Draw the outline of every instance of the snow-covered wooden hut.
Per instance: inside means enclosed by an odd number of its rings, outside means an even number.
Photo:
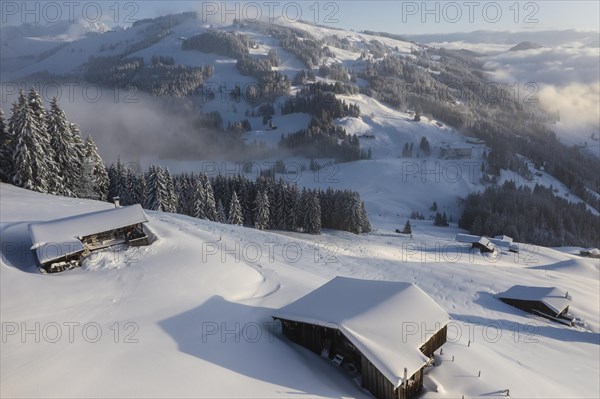
[[[600,258],[600,250],[597,248],[589,248],[585,249],[579,250],[580,256],[594,258]]]
[[[33,245],[31,249],[35,251],[38,260],[43,269],[48,272],[55,272],[79,266],[81,259],[92,251],[101,249],[120,244],[127,244],[133,246],[148,245],[148,236],[143,227],[148,220],[140,204],[130,206],[98,211],[45,222],[29,224],[29,230]]]
[[[519,252],[519,248],[518,244],[514,243],[512,238],[508,236],[504,235],[498,235],[493,238],[490,239],[491,242],[498,247],[511,252],[517,253]]]
[[[440,150],[442,158],[447,159],[452,159],[471,158],[472,154],[472,147],[453,147],[449,145],[445,145],[447,146],[442,146]]]
[[[419,288],[411,283],[363,280],[337,277],[314,291],[273,313],[273,318],[281,321],[283,335],[292,341],[324,357],[332,359],[332,363],[359,374],[362,386],[378,398],[393,399],[405,399],[413,396],[423,388],[423,368],[430,363],[434,352],[446,342],[449,315],[432,299]]]
[[[493,252],[496,248],[495,244],[491,240],[486,237],[466,234],[457,234],[455,238],[457,242],[472,244],[472,248],[478,248],[482,252]]]
[[[510,305],[527,312],[567,324],[571,325],[572,319],[568,314],[571,299],[567,293],[555,287],[537,287],[531,286],[515,285],[506,291],[497,295],[498,299]]]

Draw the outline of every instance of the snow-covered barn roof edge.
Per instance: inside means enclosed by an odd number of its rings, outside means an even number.
[[[539,301],[550,307],[555,313],[560,314],[571,303],[571,299],[567,297],[567,293],[555,287],[537,287],[531,286],[515,285],[502,293],[498,294],[498,298],[533,301]]]
[[[396,388],[402,384],[404,366],[407,370],[410,377],[426,364],[428,359],[419,349],[436,332],[443,328],[450,320],[450,316],[430,297],[418,287],[412,283],[353,279],[342,277],[337,277],[319,288],[272,314],[274,318],[320,325],[339,329],[380,371]]]

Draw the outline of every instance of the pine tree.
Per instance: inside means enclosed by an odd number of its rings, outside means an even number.
[[[133,194],[134,192],[133,198],[135,204],[144,204],[146,196],[146,187],[147,187],[144,173],[137,176],[134,175],[134,182]]]
[[[194,198],[195,191],[193,189],[193,182],[195,179],[194,175],[183,174],[175,180],[175,189],[177,193],[178,197],[178,202],[177,213],[183,214],[189,216],[193,216]]]
[[[287,230],[285,202],[285,197],[287,194],[287,186],[284,181],[281,179],[275,184],[274,189],[273,196],[270,200],[269,204],[271,209],[270,214],[273,215],[273,219],[270,220],[270,225],[274,228],[278,229]]]
[[[73,185],[72,190],[76,196],[79,196],[78,193],[81,182],[83,164],[85,157],[85,145],[82,139],[79,127],[76,123],[70,123],[69,126],[70,128],[72,148],[72,164],[73,168],[72,177]]]
[[[364,233],[368,233],[372,231],[372,229],[364,201],[361,201],[361,207],[360,211],[361,215],[361,232]]]
[[[50,109],[46,115],[46,124],[52,150],[54,157],[54,161],[63,180],[62,194],[72,196],[77,190],[77,186],[80,182],[81,164],[81,155],[80,148],[76,148],[73,132],[64,112],[59,106],[56,97],[51,100]]]
[[[204,184],[206,199],[204,205],[204,212],[207,219],[211,221],[217,221],[218,216],[217,213],[217,207],[216,209],[214,194],[212,186],[207,176],[203,173],[202,177]]]
[[[174,182],[171,174],[168,168],[163,169],[165,170],[160,169],[163,176],[163,180],[165,183],[165,191],[163,199],[163,211],[172,213],[176,212],[177,208],[177,203],[178,201],[174,186]]]
[[[438,212],[437,212],[434,219],[434,225],[436,226],[445,227],[449,226],[449,225],[446,214],[444,213],[443,215]]]
[[[243,219],[241,207],[238,198],[237,194],[234,190],[231,200],[229,210],[228,223],[234,225],[239,225],[239,226],[243,225]]]
[[[149,168],[146,179],[147,185],[146,203],[145,208],[150,210],[165,211],[165,202],[167,201],[166,194],[166,184],[162,170],[159,166],[151,165]]]
[[[402,232],[404,234],[412,234],[412,227],[410,221],[411,220],[407,220],[407,221]]]
[[[83,152],[83,161],[81,177],[79,184],[79,196],[83,198],[102,200],[107,200],[109,179],[106,168],[99,154],[96,146],[91,136],[88,136],[84,145]]]
[[[321,231],[321,213],[320,202],[318,196],[315,192],[308,192],[307,197],[307,201],[306,212],[304,216],[305,220],[304,225],[304,231],[309,234],[318,235]]]
[[[435,200],[430,208],[430,211],[436,212],[438,210],[438,206],[436,201]]]
[[[108,168],[109,181],[108,198],[109,202],[113,200],[114,197],[119,197],[121,205],[127,205],[131,203],[130,198],[131,194],[129,191],[129,186],[127,180],[127,171],[124,163],[119,159]]]
[[[38,172],[39,176],[38,179],[46,180],[48,193],[60,195],[69,195],[68,191],[65,187],[63,177],[58,166],[55,161],[55,154],[51,142],[47,127],[47,112],[39,95],[36,90],[32,87],[27,98],[28,104],[32,114],[38,125],[38,130],[36,131],[37,139],[41,145],[43,150],[43,154],[40,162],[43,167]]]
[[[225,213],[224,208],[221,201],[218,202],[217,211],[217,216],[216,221],[220,223],[225,223],[226,221],[226,217]]]
[[[299,189],[295,184],[290,187],[290,197],[289,199],[291,204],[289,216],[289,221],[291,222],[290,231],[296,231],[303,226],[304,220],[302,210],[302,196]]]
[[[255,204],[255,227],[260,230],[264,230],[268,228],[269,224],[269,199],[267,193],[264,191],[262,191],[257,194]]]
[[[201,219],[206,219],[207,217],[205,213],[206,192],[201,178],[197,178],[194,180],[193,187],[194,194],[193,199],[194,203],[193,212],[193,217]]]
[[[3,110],[0,108],[0,182],[10,183],[13,170],[13,161],[14,143],[12,133],[9,128],[5,123]],[[13,107],[16,107],[16,101]]]
[[[12,179],[15,185],[28,189],[45,193],[55,193],[60,190],[60,180],[54,160],[54,156],[46,130],[45,111],[38,93],[32,88],[28,98],[21,91],[9,123],[10,128],[14,135],[15,147],[13,155],[14,167]]]

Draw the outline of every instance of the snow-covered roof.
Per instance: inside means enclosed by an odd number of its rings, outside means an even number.
[[[494,238],[497,240],[509,242],[513,242],[513,238],[510,237],[505,235],[496,235]]]
[[[402,383],[404,368],[408,368],[408,375],[411,376],[429,360],[419,349],[434,333],[445,326],[451,318],[438,304],[419,288],[411,283],[365,280],[337,277],[314,291],[273,313],[274,318],[321,325],[339,329],[384,376],[397,387]]]
[[[600,255],[600,250],[597,248],[586,248],[588,249],[584,249],[580,250],[580,253],[583,254],[596,255]]]
[[[33,246],[41,263],[44,263],[84,250],[80,238],[90,235],[147,222],[146,215],[140,204],[135,205],[92,212],[50,221],[30,224],[29,229]]]
[[[457,242],[470,243],[478,243],[481,238],[481,236],[472,235],[464,234],[457,234],[455,238]]]
[[[497,238],[493,238],[489,240],[495,245],[503,249],[515,251],[519,251],[519,247],[517,243],[512,242],[512,238],[510,241],[502,239]]]
[[[487,247],[493,248],[494,244],[487,237],[474,235],[464,234],[457,234],[455,238],[457,242],[470,243],[478,243]]]
[[[503,293],[497,295],[500,298],[513,299],[517,300],[536,301],[542,302],[559,315],[571,302],[571,299],[567,297],[567,293],[555,287],[535,287],[531,286],[515,285]]]

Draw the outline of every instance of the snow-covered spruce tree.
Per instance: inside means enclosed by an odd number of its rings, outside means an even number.
[[[6,183],[10,182],[13,168],[13,161],[12,157],[14,149],[13,148],[13,138],[8,126],[5,122],[3,110],[0,107],[0,181]]]
[[[304,232],[306,233],[315,235],[320,234],[321,230],[321,214],[320,201],[318,195],[315,191],[308,191],[306,196],[307,202],[305,210],[304,219]]]
[[[297,185],[296,184],[288,186],[286,201],[286,221],[288,224],[288,230],[293,231],[297,230],[299,226],[299,220],[296,215],[297,210],[299,209],[300,201],[300,193]]]
[[[321,206],[322,224],[323,227],[333,228],[333,224],[334,202],[334,192],[332,188],[328,187],[326,191],[320,193],[319,197],[321,202]]]
[[[43,167],[39,171],[40,179],[44,179],[47,183],[47,192],[51,194],[64,195],[70,195],[65,186],[63,176],[61,175],[59,166],[55,161],[55,154],[51,144],[50,136],[47,127],[47,112],[40,96],[32,86],[29,92],[27,99],[29,107],[39,127],[37,132],[38,140],[42,145],[43,151],[43,156],[40,163]]]
[[[146,183],[145,176],[143,173],[138,175],[133,174],[134,183],[133,192],[134,204],[144,204],[146,195]]]
[[[193,181],[195,178],[193,174],[191,175],[184,173],[175,179],[175,188],[179,200],[178,203],[177,213],[183,214],[189,216],[193,216],[193,212],[194,190],[192,189]]]
[[[165,194],[164,211],[173,213],[176,212],[178,199],[175,191],[173,178],[168,168],[166,168],[162,171],[164,178],[166,191]]]
[[[108,193],[109,180],[106,168],[102,159],[99,154],[96,146],[91,136],[88,136],[85,142],[83,150],[83,163],[82,167],[81,180],[78,185],[79,187],[79,197],[106,201]]]
[[[237,193],[234,191],[232,195],[231,201],[230,203],[228,219],[228,223],[234,225],[239,225],[239,226],[243,225],[243,218],[240,204],[238,198]]]
[[[360,211],[361,215],[361,232],[364,233],[368,233],[372,231],[372,229],[364,201],[361,200],[361,207]]]
[[[150,165],[146,178],[147,190],[145,209],[160,211],[166,211],[164,206],[166,199],[166,184],[162,170],[160,166]]]
[[[3,143],[5,146],[2,151],[7,153],[10,159],[7,163],[8,169],[4,171],[8,178],[8,182],[14,184],[13,180],[15,173],[14,159],[17,141],[16,133],[19,125],[19,117],[24,112],[22,108],[27,107],[27,101],[24,92],[20,89],[18,98],[12,105],[11,112],[11,116],[8,120],[7,127],[7,137],[8,141]]]
[[[255,203],[255,227],[260,230],[266,230],[269,226],[269,200],[268,196],[266,192],[262,191],[262,192],[257,193]]]
[[[357,193],[351,193],[347,199],[345,203],[344,210],[345,222],[347,231],[357,234],[361,234],[364,223],[364,219],[363,214],[361,210],[361,203],[360,198]]]
[[[108,201],[111,203],[114,197],[119,197],[121,205],[129,205],[131,202],[132,193],[130,191],[130,186],[128,183],[128,173],[125,164],[119,159],[108,168],[109,181],[110,181],[108,192]]]
[[[126,201],[125,205],[132,205],[138,203],[137,196],[136,191],[137,193],[138,178],[137,173],[130,167],[125,167],[125,190],[127,202]]]
[[[412,234],[412,227],[409,219],[406,223],[403,230],[402,231],[403,234]]]
[[[45,110],[37,92],[33,88],[27,98],[22,90],[9,123],[10,128],[13,133],[15,145],[13,155],[14,169],[12,179],[13,184],[30,190],[53,194],[60,190],[60,180],[54,160],[54,156],[46,130]]]
[[[225,213],[224,208],[221,201],[219,201],[217,207],[217,217],[215,221],[221,223],[225,223],[226,221],[226,217]]]
[[[275,220],[271,221],[271,225],[275,228],[284,230],[288,230],[287,216],[286,207],[286,197],[288,194],[288,187],[286,183],[281,179],[277,183],[275,187],[274,197],[270,205],[275,208],[273,214],[276,216]]]
[[[204,185],[202,179],[198,177],[198,178],[194,179],[193,188],[192,188],[194,193],[193,198],[194,203],[193,210],[193,216],[200,219],[206,219],[205,209],[206,193]]]
[[[75,170],[73,173],[73,189],[75,196],[79,196],[78,193],[80,185],[85,151],[85,145],[82,138],[80,130],[79,125],[75,123],[70,123],[69,125],[71,134],[72,150],[72,156],[73,154],[72,162],[74,166]]]
[[[214,194],[213,189],[211,183],[206,174],[202,174],[201,178],[203,180],[206,198],[204,205],[204,212],[207,219],[211,221],[217,221],[217,208],[215,202]]]
[[[46,119],[47,131],[50,139],[50,143],[54,157],[54,161],[63,180],[63,190],[62,194],[73,196],[77,190],[76,187],[80,181],[81,165],[81,150],[74,141],[74,135],[64,112],[59,106],[55,96],[51,101],[49,110],[46,115]]]

